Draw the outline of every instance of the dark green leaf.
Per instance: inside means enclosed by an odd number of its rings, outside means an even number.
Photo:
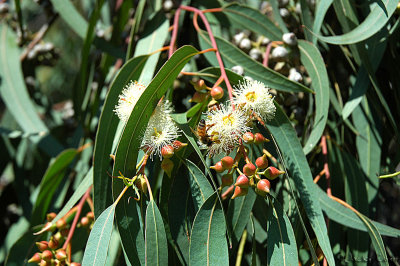
[[[7,255],[6,262],[5,260],[5,265],[10,266],[15,266],[26,265],[28,260],[30,259],[37,250],[35,243],[39,241],[44,237],[41,236],[33,235],[33,230],[28,230],[22,237],[18,239],[12,247]]]

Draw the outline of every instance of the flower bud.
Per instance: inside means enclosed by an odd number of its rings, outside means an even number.
[[[39,250],[39,251],[43,252],[43,251],[48,249],[48,242],[46,241],[39,241],[41,242],[36,242],[36,245]]]
[[[244,50],[248,50],[247,51],[251,49],[251,43],[250,39],[246,38],[245,38],[241,40],[239,44],[239,47]]]
[[[64,241],[64,237],[62,236],[61,232],[58,232],[52,237],[59,242],[60,242]]]
[[[297,38],[293,32],[291,32],[283,34],[282,39],[284,43],[290,46],[296,46],[297,44]]]
[[[44,250],[42,253],[42,259],[47,262],[50,262],[53,257],[53,253],[49,250]]]
[[[251,163],[248,163],[244,165],[243,169],[243,173],[248,176],[252,176],[256,173],[256,169],[255,165]]]
[[[53,232],[56,228],[56,226],[50,222],[47,222],[43,228],[43,229],[48,228],[44,231],[50,232]]]
[[[196,91],[193,96],[189,101],[189,102],[200,103],[201,103],[205,101],[207,96],[208,96],[208,93],[198,92]]]
[[[226,156],[221,159],[222,168],[223,167],[225,169],[231,169],[234,163],[234,159],[233,158],[229,156]]]
[[[174,141],[172,146],[173,146],[176,152],[177,152],[183,148],[184,147],[188,145],[187,143],[183,143],[177,140]]]
[[[238,65],[237,66],[233,66],[231,69],[232,71],[239,75],[243,75],[244,73],[244,68],[242,66]]]
[[[46,216],[47,221],[50,222],[58,215],[56,213],[52,212],[53,213],[48,213]]]
[[[56,239],[55,240],[53,236],[48,243],[48,247],[53,250],[58,248],[59,247],[59,243]]]
[[[37,265],[42,266],[51,266],[51,261],[49,261],[41,260],[39,264]]]
[[[86,217],[82,217],[80,221],[81,226],[84,227],[88,227],[90,223],[90,220],[85,216]]]
[[[223,166],[221,161],[218,161],[215,165],[210,167],[210,168],[215,170],[216,172],[221,173],[226,170],[225,169]]]
[[[294,68],[292,68],[289,70],[289,74],[288,79],[289,79],[296,82],[301,82],[303,79],[302,75]]]
[[[217,100],[221,99],[224,95],[224,92],[222,88],[220,87],[214,87],[216,88],[212,88],[210,93],[213,99]]]
[[[165,145],[167,146],[163,146],[161,150],[161,155],[165,158],[171,158],[174,154],[174,150],[173,146],[169,145]]]
[[[191,83],[194,87],[197,92],[203,91],[208,89],[207,88],[207,87],[203,79],[201,79],[196,82],[191,82]]]
[[[139,184],[137,185],[140,190],[145,194],[147,194],[148,188],[147,183],[145,177],[141,176],[140,177],[138,181]]]
[[[221,178],[221,188],[223,188],[227,186],[230,186],[233,182],[233,174],[224,174]]]
[[[256,161],[256,166],[261,169],[267,168],[268,166],[268,160],[266,154],[265,154],[262,156],[257,158]]]
[[[233,199],[237,197],[245,196],[248,192],[248,188],[242,188],[238,186],[236,186],[232,198]]]
[[[173,161],[167,158],[164,158],[161,164],[162,169],[163,169],[168,176],[171,177],[172,172],[174,165]]]
[[[242,137],[243,137],[243,141],[247,144],[250,144],[254,142],[254,134],[251,132],[248,132],[244,133]]]
[[[56,227],[60,230],[64,229],[65,227],[66,229],[67,224],[65,220],[62,218],[60,219],[56,222]]]
[[[265,170],[263,174],[268,178],[268,179],[273,180],[279,176],[280,175],[285,173],[285,172],[278,169],[272,166],[269,167]]]
[[[268,192],[269,194],[270,188],[270,182],[266,179],[261,179],[257,184],[256,190],[255,190],[257,194],[261,195],[261,196],[265,197]]]
[[[240,174],[236,180],[235,186],[243,188],[248,188],[249,186],[249,180],[247,176],[242,174],[241,176]]]
[[[257,133],[255,135],[254,143],[257,144],[261,144],[265,142],[269,142],[269,140],[262,135],[263,134]]]
[[[233,36],[233,42],[237,45],[239,45],[240,42],[242,42],[240,41],[246,37],[246,35],[242,32],[239,33]]]
[[[94,220],[94,214],[91,210],[91,212],[88,212],[86,215],[87,218],[92,221]]]
[[[275,59],[279,61],[282,61],[288,58],[288,54],[289,54],[286,48],[281,46],[278,46],[272,51],[271,56],[274,60]]]
[[[258,60],[260,60],[262,55],[260,50],[256,48],[252,48],[249,53],[249,56],[253,59],[257,61]]]
[[[57,250],[57,251],[55,255],[56,259],[60,261],[64,261],[67,257],[66,251],[62,249],[61,249]]]
[[[28,261],[28,263],[40,263],[41,259],[41,254],[39,253],[35,253]]]
[[[65,237],[67,237],[69,233],[69,229],[66,228],[60,231],[62,236]]]
[[[76,262],[73,262],[69,265],[72,266],[81,266],[81,264]]]

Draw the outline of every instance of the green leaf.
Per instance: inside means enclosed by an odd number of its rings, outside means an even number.
[[[110,159],[109,155],[112,153],[112,148],[114,136],[118,127],[119,119],[113,111],[118,102],[119,96],[125,86],[132,80],[137,80],[142,72],[145,63],[149,56],[148,54],[130,59],[124,64],[116,76],[111,84],[100,116],[95,143],[94,153],[93,174],[93,181],[94,211],[96,217],[112,203],[112,193],[111,195],[112,180],[106,171],[109,169]]]
[[[194,163],[189,160],[186,160],[186,164],[189,174],[189,182],[192,195],[193,201],[195,208],[196,213],[201,206],[206,200],[206,199],[214,193],[214,191],[211,186],[206,177],[203,173]]]
[[[37,250],[35,243],[41,240],[43,236],[38,236],[33,234],[33,230],[28,230],[23,236],[19,238],[11,248],[9,252],[5,261],[5,265],[10,266],[15,266],[26,265],[28,260],[30,259]]]
[[[243,197],[235,198],[234,200],[230,200],[228,208],[227,219],[231,228],[233,237],[233,248],[237,245],[249,220],[251,211],[252,211],[257,195],[251,188],[247,195]]]
[[[270,1],[269,1],[271,5],[272,9],[272,14],[274,18],[274,19],[279,26],[281,30],[285,33],[288,33],[289,31],[286,25],[286,24],[282,18],[280,14],[279,5],[279,1],[277,0],[272,0]]]
[[[75,158],[78,153],[77,149],[67,149],[57,156],[53,162],[49,166],[45,173],[41,182],[39,192],[32,212],[31,225],[37,225],[43,223],[47,212],[52,200],[52,198],[63,178],[64,178],[65,172],[70,164]]]
[[[311,133],[304,146],[303,150],[305,154],[308,154],[315,146],[319,141],[325,128],[328,116],[329,104],[329,80],[323,59],[317,48],[311,43],[301,40],[300,39],[298,45],[300,52],[300,57],[301,61],[311,78],[313,88],[315,92],[315,100],[316,108],[314,122]]]
[[[217,198],[217,192],[215,192],[202,205],[195,218],[191,233],[189,252],[189,265],[229,265],[228,248],[227,242],[225,234],[226,230],[223,212]]]
[[[313,16],[310,10],[309,6],[308,1],[304,0],[300,0],[300,10],[301,24],[303,24],[303,27],[310,28],[312,27],[313,23]],[[304,31],[305,39],[308,41],[312,42],[313,38],[315,39],[315,37],[308,31]]]
[[[224,13],[226,14],[231,21],[239,25],[241,30],[242,29],[251,27],[251,30],[255,32],[268,38],[273,41],[277,41],[282,39],[282,31],[271,21],[263,14],[257,10],[246,6],[235,3],[222,7]]]
[[[313,91],[299,83],[290,80],[279,73],[267,68],[260,63],[255,61],[239,49],[229,42],[219,37],[215,37],[218,48],[226,68],[231,68],[234,66],[239,65],[243,67],[245,71],[244,74],[264,83],[274,89],[289,92],[311,92]],[[198,33],[201,49],[206,49],[212,47],[208,37],[203,31]],[[218,65],[215,55],[210,53],[206,53],[205,56],[212,65]]]
[[[318,240],[319,244],[327,259],[330,265],[335,265],[333,256],[321,207],[313,189],[313,181],[312,174],[298,139],[296,133],[281,107],[277,105],[275,118],[267,125],[272,134],[276,140],[279,147],[287,164],[288,170],[293,179],[300,196],[302,202],[307,215]]]
[[[102,212],[100,216],[96,219],[92,229],[90,233],[84,253],[82,265],[105,265],[107,258],[109,244],[113,230],[113,226],[115,210],[115,204],[113,204]]]
[[[351,31],[341,35],[327,37],[319,35],[314,33],[319,40],[329,43],[334,44],[352,44],[360,42],[367,39],[372,36],[376,33],[383,27],[384,27],[396,9],[398,2],[395,0],[384,0],[377,2],[373,2],[370,7],[371,7],[371,11],[364,21]]]
[[[163,47],[166,39],[169,34],[168,30],[169,26],[169,22],[165,17],[164,11],[159,11],[151,20],[146,23],[146,27],[147,26],[142,34],[144,37],[139,40],[136,45],[134,57],[141,55],[150,54],[155,51]],[[148,84],[153,77],[154,72],[156,68],[160,53],[151,56],[146,63],[144,68],[139,79],[140,82],[144,84]]]
[[[150,201],[147,207],[146,216],[145,246],[146,254],[146,265],[168,265],[168,249],[164,226],[162,218],[160,213],[153,199]]]
[[[333,1],[334,0],[325,0],[323,1],[318,1],[316,4],[316,8],[314,21],[313,26],[313,32],[317,34],[319,34],[325,16],[327,12]],[[314,34],[312,37],[312,41],[315,45],[317,40]]]
[[[136,173],[136,165],[138,154],[140,148],[143,131],[145,129],[149,119],[159,100],[172,84],[185,64],[194,56],[199,52],[191,46],[184,46],[176,51],[172,56],[159,71],[152,81],[143,92],[136,104],[129,119],[126,124],[117,148],[113,172],[113,176],[120,176],[119,172],[128,177],[133,177]],[[116,218],[120,234],[123,247],[130,260],[133,265],[140,263],[136,260],[138,252],[141,253],[144,246],[143,236],[141,236],[139,217],[136,208],[128,205],[128,201],[129,197],[137,197],[131,188],[125,194],[116,208]],[[124,185],[121,180],[113,179],[113,194],[115,199],[123,189]]]
[[[282,207],[277,200],[271,196],[268,197],[269,201],[269,206],[267,215],[268,219],[268,226],[267,251],[267,255],[268,265],[298,265],[298,257],[296,239],[290,222],[287,216]]]

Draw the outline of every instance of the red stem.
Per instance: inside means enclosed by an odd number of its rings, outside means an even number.
[[[169,54],[168,58],[170,58],[172,55],[174,51],[175,44],[177,36],[178,29],[179,23],[179,17],[181,9],[182,8],[178,8],[175,13],[173,25],[173,29],[172,33],[171,40],[169,48]]]
[[[326,137],[324,134],[321,138],[321,141],[322,153],[324,157],[324,170],[327,183],[327,189],[326,189],[328,197],[332,197],[331,186],[331,182],[329,169],[328,162],[328,154],[326,141]],[[326,219],[327,228],[329,228],[329,219],[327,216]],[[326,266],[328,265],[327,262],[326,258],[324,258],[323,265]]]
[[[88,188],[88,189],[81,199],[78,205],[77,206],[76,214],[75,216],[69,232],[68,235],[67,239],[64,244],[62,249],[66,249],[73,235],[77,224],[79,219],[80,214],[82,210],[84,204],[86,200],[89,196],[90,195],[91,187]]]
[[[263,61],[263,65],[268,68],[268,64],[269,56],[273,43],[274,42],[270,42],[267,46]]]

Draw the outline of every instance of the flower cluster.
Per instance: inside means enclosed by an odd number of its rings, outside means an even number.
[[[144,91],[146,87],[142,84],[137,82],[138,81],[132,81],[126,85],[119,97],[118,103],[115,108],[114,111],[122,122],[127,122],[133,109],[141,95]]]

